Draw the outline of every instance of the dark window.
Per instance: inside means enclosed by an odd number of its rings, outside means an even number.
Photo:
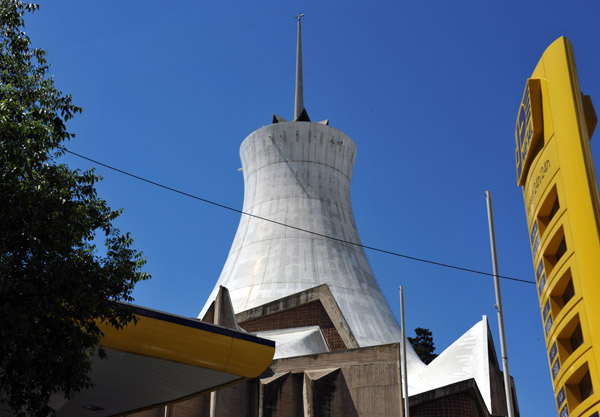
[[[570,338],[570,342],[572,351],[573,353],[578,347],[582,345],[584,341],[582,333],[581,324],[578,324],[574,331],[573,332]]]
[[[556,251],[555,257],[556,259],[555,263],[556,261],[556,264],[565,253],[567,248],[566,247],[566,242],[564,236],[563,237]]]
[[[544,199],[543,203],[541,205],[537,215],[537,227],[540,237],[543,237],[546,229],[552,220],[560,209],[560,206],[558,198],[557,186],[555,184],[547,194]]]
[[[573,283],[572,279],[570,279],[562,295],[562,299],[565,306],[568,302],[575,294]]]
[[[581,396],[581,401],[583,401],[594,393],[590,374],[589,369],[583,377],[579,384],[579,388]]]
[[[553,235],[550,241],[547,245],[543,255],[544,257],[544,268],[547,275],[551,274],[553,269],[565,254],[568,250],[565,237],[564,228],[560,227]]]
[[[549,223],[560,208],[558,196],[557,195],[553,205],[552,206],[548,215],[548,223]]]

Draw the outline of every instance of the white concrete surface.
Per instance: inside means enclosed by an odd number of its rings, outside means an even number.
[[[243,215],[225,266],[205,309],[209,306],[220,284],[228,288],[235,311],[243,311],[283,297],[324,283],[328,284],[359,345],[366,346],[393,342],[400,340],[400,328],[377,284],[362,248]],[[356,152],[355,144],[347,135],[329,126],[306,122],[287,122],[265,126],[250,134],[242,143],[240,151],[245,183],[244,212],[328,236],[360,244],[353,216],[350,197],[350,184]]]

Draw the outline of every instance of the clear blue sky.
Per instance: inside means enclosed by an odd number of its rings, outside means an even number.
[[[300,9],[306,16],[303,21],[305,105],[312,120],[330,119],[330,124],[351,136],[358,146],[352,189],[353,210],[363,243],[412,256],[492,272],[484,191],[493,191],[500,274],[534,280],[521,190],[516,186],[514,125],[525,82],[546,47],[562,34],[573,42],[582,90],[591,95],[600,113],[600,7],[598,1],[369,2],[323,1],[198,2],[42,1],[40,11],[27,19],[27,30],[36,45],[46,48],[57,86],[86,110],[68,125],[78,136],[67,146],[71,150],[178,189],[240,209],[243,201],[243,182],[237,148],[248,133],[270,122],[273,112],[290,119],[293,112],[296,28],[293,17]],[[239,215],[138,181],[99,167],[104,180],[97,189],[113,208],[124,208],[117,226],[133,234],[136,248],[145,253],[152,278],[135,289],[136,303],[186,316],[197,316],[219,275],[238,225]],[[405,286],[407,328],[426,327],[432,330],[439,353],[487,314],[499,352],[493,279],[367,251],[370,264],[393,311],[399,314],[397,285]],[[502,288],[511,375],[515,378],[521,412],[524,417],[556,415],[535,286],[503,280]],[[73,156],[63,159],[73,168],[88,169],[92,165]],[[596,163],[600,161],[596,137],[591,141]]]

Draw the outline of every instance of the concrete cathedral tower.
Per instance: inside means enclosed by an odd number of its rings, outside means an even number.
[[[214,289],[200,315],[202,317],[216,296],[220,286],[227,287],[236,313],[324,284],[328,285],[359,346],[379,345],[401,340],[400,328],[376,281],[360,243],[351,205],[350,188],[356,147],[352,139],[342,132],[328,125],[328,121],[311,122],[303,103],[301,32],[301,13],[297,17],[298,26],[296,84],[294,120],[289,122],[274,114],[273,123],[254,131],[241,144],[240,152],[245,188],[243,211],[250,215],[242,215],[238,229],[225,265]]]
[[[351,206],[350,189],[356,147],[352,139],[326,122],[311,122],[303,103],[301,24],[299,13],[294,120],[288,122],[276,114],[272,123],[251,133],[241,144],[240,151],[245,187],[243,210],[238,229],[222,272],[200,315],[204,321],[247,331],[276,342],[274,359],[269,368],[257,378],[183,403],[169,415],[179,417],[178,410],[194,410],[195,415],[225,416],[234,415],[260,416],[289,414],[298,415],[361,416],[403,415],[400,362],[401,330],[375,279],[360,242]],[[505,415],[506,407],[502,378],[486,316],[426,366],[408,344],[406,355],[410,414],[419,417],[431,415],[477,417]],[[461,414],[447,414],[448,409]]]

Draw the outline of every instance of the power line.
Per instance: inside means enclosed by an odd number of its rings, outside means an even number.
[[[430,260],[407,255],[371,246],[353,242],[337,238],[280,222],[253,214],[188,193],[159,183],[139,176],[93,159],[63,148],[64,151],[85,160],[139,180],[156,186],[224,209],[282,226],[342,243],[359,247],[381,253],[430,264],[467,272],[493,277],[494,274],[477,270],[466,268]],[[498,275],[499,278],[530,284],[537,284],[533,281],[526,280],[508,276]]]

